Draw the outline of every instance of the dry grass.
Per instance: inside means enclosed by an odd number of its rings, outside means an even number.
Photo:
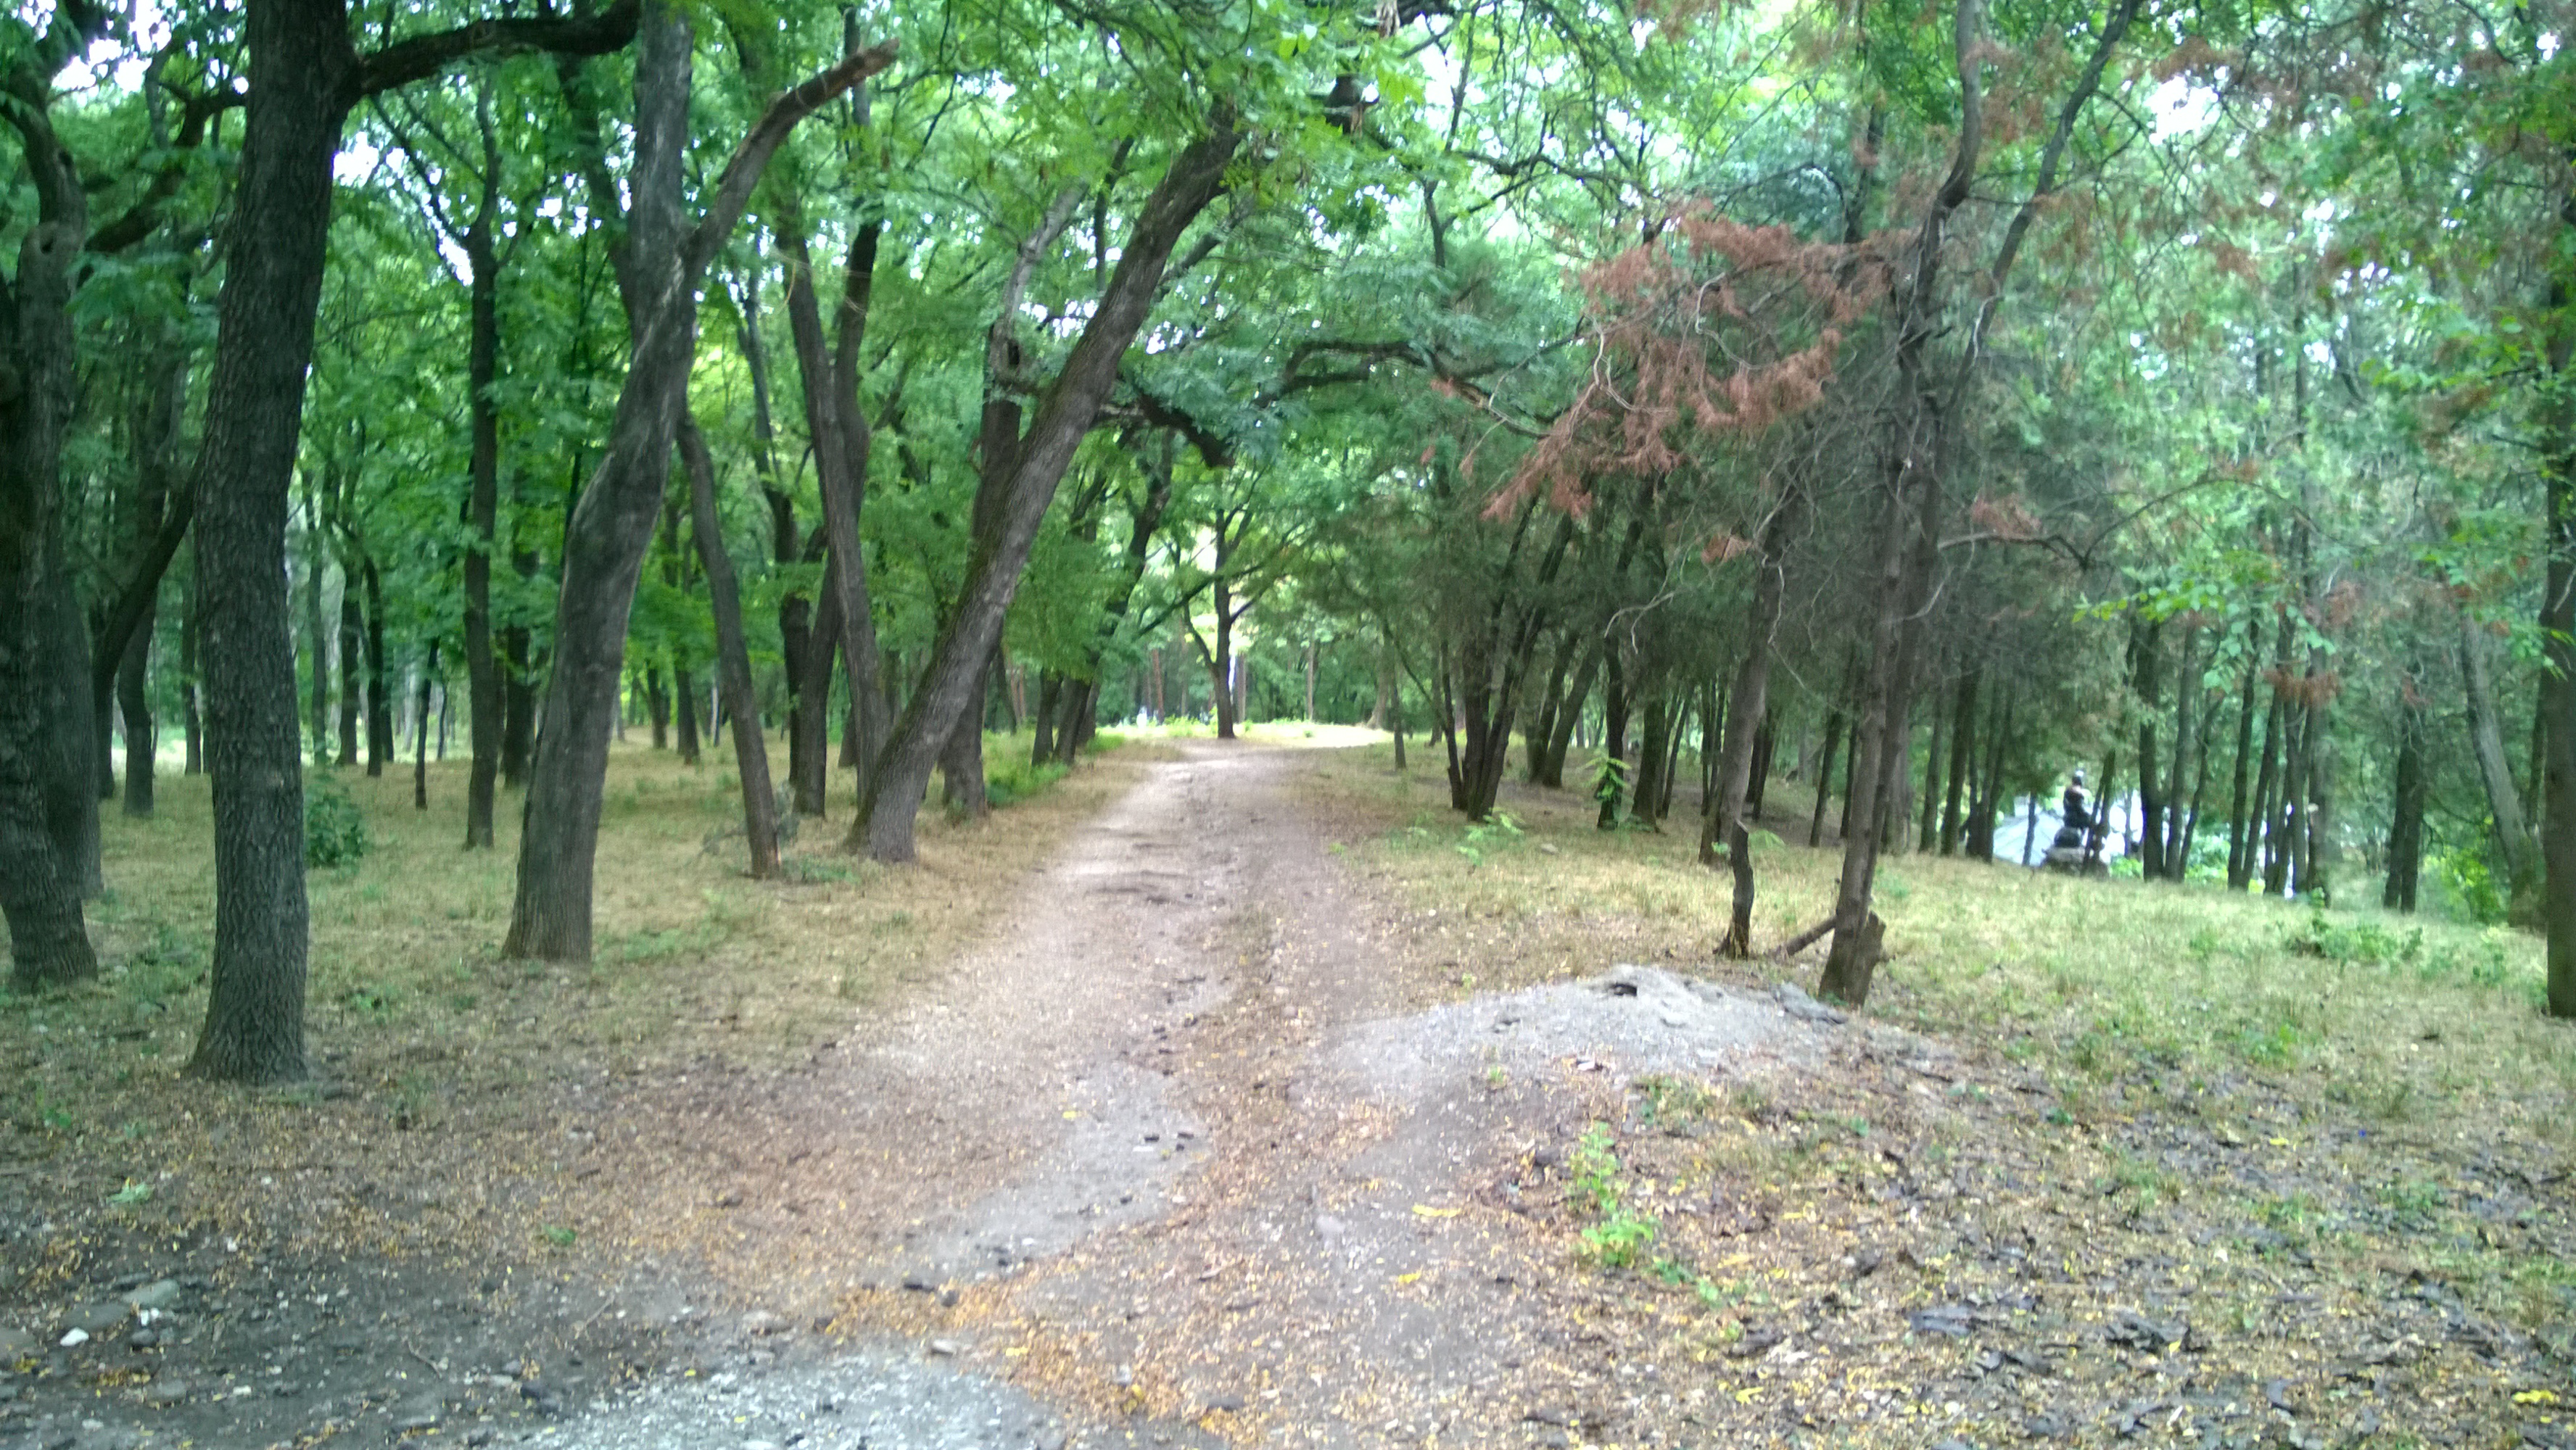
[[[1884,863],[1877,893],[1890,944],[1867,1015],[1826,1069],[1753,1086],[1674,1079],[1633,1085],[1622,1116],[1562,1145],[1575,1180],[1556,1221],[1568,1259],[1597,1269],[1582,1318],[1628,1358],[1692,1389],[1691,1421],[1713,1435],[1856,1444],[1991,1443],[2035,1434],[2105,1442],[2143,1427],[2222,1436],[2229,1445],[2285,1431],[2372,1443],[2566,1443],[2562,1404],[2576,1401],[2576,1227],[2565,1189],[2576,1132],[2576,1029],[2540,1014],[2541,943],[2518,933],[2129,881],[2087,881],[1960,861],[1903,856]],[[1599,831],[1579,794],[1506,788],[1507,826],[1469,827],[1450,811],[1435,758],[1398,777],[1383,746],[1326,761],[1311,782],[1356,863],[1415,911],[1413,933],[1445,966],[1433,993],[1594,973],[1622,959],[1757,985],[1777,976],[1812,985],[1821,946],[1794,964],[1715,962],[1729,885],[1695,866],[1688,814],[1668,834]],[[1756,943],[1781,940],[1827,914],[1837,855],[1764,843]],[[2119,1328],[2131,1310],[2192,1331],[2181,1354]],[[1633,1407],[1604,1390],[1603,1424],[1637,1423]],[[1957,1331],[1907,1328],[1926,1309],[1956,1315]]]
[[[461,851],[464,762],[431,766],[429,811],[413,810],[409,768],[372,781],[356,771],[314,773],[312,787],[345,791],[366,816],[372,846],[353,867],[310,871],[312,934],[308,1029],[317,1082],[281,1092],[215,1093],[177,1077],[203,1013],[214,916],[208,791],[204,778],[163,779],[154,820],[105,819],[108,895],[91,913],[105,971],[97,983],[31,998],[0,996],[0,1071],[21,1087],[0,1125],[0,1172],[34,1173],[36,1207],[63,1226],[20,1288],[68,1280],[121,1235],[420,1251],[494,1263],[568,1248],[525,1182],[560,1170],[569,1093],[695,1065],[765,1075],[806,1059],[864,1008],[922,983],[995,926],[992,908],[1157,753],[1149,744],[1116,751],[981,822],[958,823],[924,812],[918,869],[885,870],[838,851],[850,814],[845,775],[837,775],[833,819],[806,823],[784,880],[756,883],[742,872],[736,784],[714,753],[698,768],[631,745],[612,753],[598,862],[596,960],[582,968],[503,960],[518,824],[515,798],[505,799],[496,852]],[[131,1182],[152,1189],[143,1202],[104,1206]],[[1026,738],[995,737],[993,750],[1026,750]]]

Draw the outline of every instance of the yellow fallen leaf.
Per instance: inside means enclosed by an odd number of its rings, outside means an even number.
[[[2269,1145],[2280,1148],[2288,1148],[2292,1146],[2291,1140],[2281,1137],[2268,1138]]]
[[[1747,1386],[1736,1391],[1734,1397],[1738,1403],[1750,1405],[1755,1401],[1762,1392],[1761,1386]]]
[[[1078,1111],[1074,1110],[1065,1110],[1062,1114],[1063,1118],[1069,1120],[1078,1119],[1080,1115]]]
[[[1406,1285],[1417,1282],[1423,1275],[1418,1271],[1397,1276],[1394,1282],[1399,1285]]]
[[[1415,1215],[1433,1218],[1448,1218],[1460,1215],[1464,1210],[1458,1207],[1440,1208],[1419,1204],[1415,1204],[1411,1210]]]
[[[2515,1393],[2512,1398],[2515,1403],[2526,1405],[2555,1405],[2559,1403],[2559,1397],[2552,1392],[2545,1390],[2529,1390]]]

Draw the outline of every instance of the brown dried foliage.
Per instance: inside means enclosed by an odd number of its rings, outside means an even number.
[[[1488,507],[1498,517],[1543,488],[1551,505],[1579,517],[1592,503],[1586,479],[1606,473],[1659,477],[1684,463],[1691,439],[1749,439],[1820,402],[1850,330],[1887,291],[1889,271],[1878,248],[1805,241],[1785,227],[1744,225],[1697,205],[1672,219],[1656,239],[1620,252],[1581,274],[1594,361],[1571,404],[1532,449]]]

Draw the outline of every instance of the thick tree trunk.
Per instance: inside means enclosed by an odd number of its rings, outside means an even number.
[[[851,845],[883,861],[914,859],[914,822],[937,754],[983,681],[986,666],[1037,531],[1059,481],[1115,381],[1119,362],[1152,308],[1171,251],[1187,227],[1223,189],[1225,172],[1242,140],[1228,114],[1180,152],[1143,208],[1100,301],[1017,448],[1008,489],[996,511],[995,529],[975,541],[958,607],[880,761],[852,834]]]
[[[66,674],[57,617],[70,611],[70,580],[60,573],[61,448],[77,394],[77,353],[69,310],[77,260],[87,229],[85,199],[67,152],[55,141],[41,107],[10,116],[21,133],[42,210],[21,240],[15,296],[0,295],[14,310],[0,312],[0,359],[14,375],[15,386],[0,390],[0,909],[10,930],[13,984],[20,992],[94,977],[99,967],[85,930],[79,863],[63,859],[50,807],[58,767],[60,727],[48,700]]]
[[[2547,723],[2543,757],[2540,841],[2544,863],[2540,912],[2547,935],[2546,1009],[2551,1017],[2576,1017],[2576,428],[2566,428],[2555,442],[2544,470],[2548,556],[2540,623],[2544,632],[2544,668],[2540,684],[2540,710]],[[2555,371],[2563,378],[2567,372],[2566,343],[2555,344]],[[2568,302],[2561,297],[2558,308],[2563,319]]]
[[[1630,709],[1623,660],[1615,647],[1608,652],[1607,679],[1604,696],[1604,731],[1600,769],[1595,775],[1593,787],[1598,806],[1596,829],[1607,831],[1616,828],[1629,781],[1626,766],[1627,731]]]
[[[658,666],[648,661],[642,671],[642,693],[651,731],[651,748],[657,752],[669,749],[670,699]]]
[[[732,718],[734,747],[741,788],[750,871],[755,880],[776,876],[780,867],[777,806],[752,676],[735,573],[723,545],[712,459],[693,417],[683,413],[677,438],[687,470],[691,495],[693,534],[706,580],[717,637],[718,688],[727,714]]]
[[[333,163],[355,63],[340,0],[266,0],[244,12],[250,88],[213,367],[193,491],[198,507],[196,555],[213,797],[217,908],[208,1017],[188,1070],[199,1077],[246,1082],[293,1080],[306,1076],[303,1015],[308,942],[300,758],[284,564],[289,496],[328,233]]]
[[[699,762],[701,751],[696,684],[693,672],[675,663],[672,672],[675,719],[675,745],[682,765],[695,766]]]

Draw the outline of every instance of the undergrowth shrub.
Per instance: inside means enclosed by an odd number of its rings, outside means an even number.
[[[304,802],[305,859],[308,868],[332,868],[355,864],[367,854],[371,844],[366,820],[360,808],[326,776],[310,779]]]

